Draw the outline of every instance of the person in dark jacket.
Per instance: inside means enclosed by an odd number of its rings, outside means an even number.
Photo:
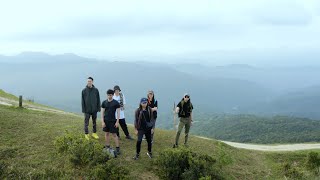
[[[178,104],[176,108],[176,112],[180,118],[178,129],[175,140],[175,144],[173,146],[174,148],[178,146],[178,143],[182,129],[185,127],[185,143],[183,144],[187,145],[189,133],[190,128],[193,120],[192,119],[192,114],[193,106],[190,99],[190,95],[187,93],[185,93],[183,98],[182,99]]]
[[[87,85],[82,91],[82,96],[81,100],[82,104],[82,113],[84,113],[84,125],[85,137],[88,141],[89,139],[89,130],[88,132],[89,121],[90,117],[92,117],[93,127],[93,132],[92,137],[96,139],[99,139],[98,135],[96,133],[97,131],[96,126],[97,112],[100,112],[100,108],[101,106],[100,101],[100,97],[98,89],[93,85],[93,79],[92,77],[88,77],[87,81]]]
[[[139,107],[135,112],[135,123],[134,121],[135,131],[136,135],[138,136],[136,146],[136,155],[132,158],[136,160],[139,158],[140,154],[141,146],[143,135],[145,135],[147,139],[148,149],[148,150],[147,154],[149,158],[152,158],[152,149],[151,136],[153,129],[154,123],[153,112],[151,108],[147,106],[148,100],[147,98],[141,98]]]
[[[150,107],[151,108],[153,112],[154,124],[153,129],[153,133],[151,135],[151,140],[153,144],[153,139],[155,131],[155,127],[157,116],[158,106],[158,102],[155,98],[154,93],[152,90],[149,90],[148,93],[148,107]]]

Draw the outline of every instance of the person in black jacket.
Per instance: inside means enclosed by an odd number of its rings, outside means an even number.
[[[150,107],[151,108],[153,112],[154,124],[153,129],[153,133],[151,135],[151,140],[153,144],[153,139],[155,131],[155,127],[157,116],[158,106],[158,102],[155,98],[154,93],[152,90],[149,90],[148,93],[148,107]]]
[[[178,143],[182,129],[185,127],[185,140],[184,144],[187,145],[189,133],[190,128],[193,120],[192,121],[192,116],[193,106],[190,99],[190,95],[187,93],[185,93],[183,98],[182,99],[178,104],[176,108],[176,112],[180,118],[178,129],[175,140],[175,144],[173,146],[174,148],[178,146]]]
[[[152,149],[151,136],[153,129],[154,123],[153,112],[151,108],[147,106],[148,100],[147,98],[141,98],[139,107],[135,112],[135,123],[134,121],[135,131],[136,135],[138,136],[136,146],[136,155],[132,158],[136,160],[139,158],[140,154],[141,146],[143,135],[145,135],[147,139],[148,146],[148,150],[147,154],[151,159],[152,157]]]
[[[90,117],[92,117],[93,127],[93,135],[92,133],[93,138],[98,139],[99,139],[98,135],[96,133],[97,131],[96,126],[97,112],[100,112],[100,108],[101,106],[100,101],[100,97],[98,89],[93,85],[93,79],[92,77],[88,77],[87,81],[87,85],[82,91],[82,96],[81,100],[82,104],[82,111],[84,114],[84,125],[85,137],[88,141],[89,139],[89,130],[88,132],[89,121]]]

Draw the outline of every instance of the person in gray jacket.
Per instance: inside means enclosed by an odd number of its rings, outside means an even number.
[[[87,81],[87,85],[82,91],[82,100],[81,98],[82,106],[82,111],[84,114],[84,125],[85,137],[88,141],[89,139],[89,130],[88,132],[89,121],[90,117],[92,117],[93,127],[93,132],[92,137],[96,139],[99,139],[98,135],[96,133],[96,126],[97,112],[100,112],[101,105],[100,101],[100,97],[98,89],[93,85],[93,79],[92,77],[88,77]]]

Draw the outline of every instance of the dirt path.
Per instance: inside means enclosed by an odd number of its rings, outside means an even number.
[[[238,148],[251,150],[266,151],[274,152],[285,151],[296,151],[303,150],[320,149],[320,144],[318,143],[311,144],[311,143],[298,144],[294,144],[276,145],[263,145],[249,144],[232,142],[224,141],[220,141],[236,148]],[[197,136],[197,137],[210,140],[210,138],[203,137],[199,136]]]
[[[61,114],[76,116],[80,116],[79,115],[72,113],[67,112],[60,110],[55,109],[41,106],[38,106],[34,104],[26,102],[23,102],[23,107],[27,109],[38,111],[47,112],[51,112]],[[14,106],[18,106],[18,102],[14,100],[1,97],[0,98],[0,103],[1,105]]]

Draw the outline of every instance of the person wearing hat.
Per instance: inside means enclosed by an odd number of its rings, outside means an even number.
[[[81,105],[82,103],[82,113],[84,113],[84,125],[85,137],[88,141],[90,137],[89,135],[89,131],[88,129],[90,117],[92,117],[93,127],[93,132],[92,137],[96,139],[99,139],[98,135],[96,133],[97,131],[96,126],[97,112],[101,111],[100,110],[100,98],[99,91],[93,84],[93,79],[92,77],[88,77],[87,79],[87,83],[86,87],[82,90]]]
[[[120,109],[120,105],[117,101],[113,99],[114,91],[110,88],[107,92],[107,100],[103,101],[101,107],[101,118],[103,130],[105,132],[105,136],[106,144],[105,148],[109,149],[110,147],[110,135],[111,133],[113,137],[116,145],[116,151],[118,156],[120,153],[119,140],[117,136],[118,129],[119,125]]]
[[[192,114],[193,106],[190,99],[190,95],[187,93],[185,93],[183,98],[182,99],[178,104],[176,108],[176,112],[180,118],[180,120],[177,133],[176,134],[175,143],[173,147],[178,147],[178,143],[182,129],[185,127],[185,140],[184,144],[187,145],[190,127],[191,127],[192,119]]]
[[[120,87],[117,85],[115,86],[114,87],[114,92],[113,99],[119,102],[120,106],[120,118],[119,123],[126,137],[126,139],[133,140],[133,139],[130,135],[128,129],[125,119],[125,115],[124,111],[125,107],[124,107],[126,103],[125,98],[125,97],[121,91]],[[120,140],[120,135],[119,130],[117,134],[117,135]]]
[[[134,120],[135,132],[137,136],[138,136],[136,146],[136,155],[132,158],[136,160],[139,159],[143,135],[145,135],[147,140],[148,148],[147,156],[152,159],[152,148],[151,135],[153,130],[154,122],[153,112],[151,108],[147,105],[149,99],[145,98],[141,98],[139,107],[135,112],[135,122]]]

